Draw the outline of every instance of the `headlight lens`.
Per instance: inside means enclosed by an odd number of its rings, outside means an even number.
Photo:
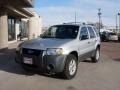
[[[59,48],[55,49],[52,49],[48,48],[46,52],[47,55],[62,55],[64,53],[63,49]]]

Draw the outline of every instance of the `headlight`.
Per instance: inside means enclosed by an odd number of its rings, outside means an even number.
[[[55,49],[52,49],[48,48],[46,52],[47,55],[62,55],[64,53],[63,49],[59,48]]]

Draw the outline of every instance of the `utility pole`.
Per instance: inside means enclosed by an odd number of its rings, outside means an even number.
[[[118,32],[118,13],[116,16],[116,32]]]
[[[119,28],[118,23],[118,13],[116,16],[116,32],[118,33]]]
[[[76,10],[75,13],[75,25],[77,22],[76,17],[77,19]]]
[[[120,13],[118,11],[119,21],[119,27],[118,32],[120,32]]]
[[[99,23],[99,33],[100,31],[102,22],[101,24],[101,17],[102,13],[101,12],[101,8],[99,8],[98,11]]]

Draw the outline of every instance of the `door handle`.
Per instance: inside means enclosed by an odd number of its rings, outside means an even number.
[[[89,45],[91,42],[88,42]]]
[[[94,41],[97,42],[97,40]]]

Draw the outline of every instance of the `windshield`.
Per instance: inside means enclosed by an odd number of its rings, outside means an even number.
[[[41,38],[55,38],[68,39],[75,39],[77,37],[79,29],[79,26],[69,25],[57,25],[59,26],[54,26],[50,27],[47,31],[42,34]]]
[[[120,36],[120,33],[118,33],[118,36]]]
[[[118,35],[115,33],[108,33],[111,35]]]

